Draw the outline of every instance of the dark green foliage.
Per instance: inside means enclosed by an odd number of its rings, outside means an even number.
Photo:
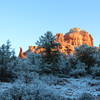
[[[75,55],[69,55],[67,58],[68,62],[68,66],[70,69],[74,68],[74,67],[77,63],[78,60]]]
[[[89,68],[94,65],[95,63],[96,65],[96,59],[94,55],[96,54],[97,50],[97,48],[95,47],[91,47],[87,45],[83,45],[78,48],[76,48],[75,53],[75,57],[76,55],[77,59],[84,63],[88,66],[87,69],[87,70],[91,69]]]
[[[85,71],[86,65],[85,64],[79,61],[77,61],[77,64],[73,67],[69,73],[70,75],[76,77],[80,77],[86,75],[86,69]]]
[[[67,70],[67,71],[70,76],[77,77],[84,76],[86,74],[86,70],[84,69],[88,66],[84,65],[86,64],[77,59],[78,58],[74,55],[70,55],[67,57],[67,61],[68,63],[66,67],[68,67],[66,68],[70,70]]]
[[[100,65],[100,48],[98,48],[97,51],[97,52],[95,55],[96,63],[99,67]]]
[[[9,40],[5,43],[7,44],[3,44],[0,48],[0,65],[4,65],[5,66],[10,62],[15,59],[16,59],[14,50],[11,50],[11,45]]]
[[[14,80],[15,76],[13,72],[11,71],[13,70],[9,70],[8,67],[2,66],[0,66],[0,82],[10,82]]]
[[[90,70],[91,70],[91,74],[95,77],[95,76],[99,76],[100,78],[100,65],[99,67],[96,63],[96,65],[92,66]]]
[[[46,68],[45,66],[46,72],[48,68],[48,72],[58,71],[59,58],[60,54],[59,50],[58,49],[60,45],[60,44],[54,41],[56,40],[55,36],[52,36],[54,35],[50,32],[48,32],[43,35],[45,36],[41,36],[39,40],[39,42],[38,40],[36,44],[40,47],[38,48],[44,48],[44,51],[41,53],[42,57],[42,65],[46,64]]]
[[[28,57],[29,61],[33,64],[35,64],[35,60],[36,58],[34,53],[28,53]]]
[[[11,45],[9,39],[6,44],[3,44],[0,48],[0,81],[7,81],[7,82],[11,80],[14,76],[14,75],[11,68],[10,63],[12,63],[16,58],[14,50],[11,50]]]

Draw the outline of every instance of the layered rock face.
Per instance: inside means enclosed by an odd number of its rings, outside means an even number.
[[[70,54],[73,53],[75,48],[81,45],[86,44],[90,46],[93,46],[93,37],[86,31],[82,30],[79,28],[72,28],[74,29],[70,29],[70,31],[64,34],[62,33],[57,33],[56,36],[56,41],[60,43],[62,45],[59,47],[59,51],[66,54]],[[28,57],[27,56],[27,52],[31,52],[38,53],[38,54],[42,52],[44,49],[40,48],[42,49],[37,49],[37,47],[35,46],[29,46],[29,47],[28,51],[24,52],[23,53],[21,48],[20,50],[19,57],[24,58]]]
[[[68,54],[73,53],[75,48],[81,45],[86,44],[90,46],[93,46],[93,38],[89,33],[85,31],[80,29],[81,28],[72,28],[74,29],[70,29],[70,31],[68,33],[64,34],[60,33],[56,34],[56,41],[60,43],[61,44],[60,51],[66,54]]]

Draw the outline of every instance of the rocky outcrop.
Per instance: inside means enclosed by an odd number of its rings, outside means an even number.
[[[86,44],[90,46],[93,46],[93,38],[87,31],[83,30],[82,30],[79,28],[71,28],[73,29],[69,29],[71,30],[65,34],[61,33],[57,33],[56,36],[56,42],[58,42],[62,45],[59,47],[59,51],[66,54],[70,54],[73,53],[75,48],[81,45]],[[24,52],[23,53],[21,48],[20,50],[19,57],[24,58],[26,58],[27,54],[27,52],[41,53],[44,49],[42,48],[38,49],[36,46],[29,46],[29,47],[28,51]]]
[[[70,31],[64,35],[65,34],[60,33],[56,34],[56,41],[60,43],[61,45],[60,49],[61,47],[60,51],[66,54],[69,54],[74,52],[74,48],[75,48],[81,45],[86,44],[90,46],[93,46],[93,38],[89,33],[85,31],[80,29],[81,28],[72,28],[74,29],[70,29]]]
[[[20,47],[19,57],[22,58],[27,58],[27,52],[23,52],[22,48]]]
[[[23,52],[22,48],[20,48],[19,57],[22,58],[27,58],[29,52],[33,52],[34,53],[39,54],[45,50],[43,48],[39,48],[36,46],[29,46],[29,49],[27,51]]]
[[[66,41],[72,45],[75,46],[79,46],[83,44],[86,44],[90,46],[93,46],[93,39],[91,35],[87,32],[78,28],[73,28],[75,29],[71,29],[67,34],[66,32],[64,39],[65,37],[65,41]]]

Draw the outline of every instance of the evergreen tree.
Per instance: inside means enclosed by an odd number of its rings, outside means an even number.
[[[13,78],[12,67],[11,69],[11,64],[16,58],[14,50],[11,50],[11,45],[9,40],[5,43],[7,44],[3,44],[0,48],[0,81],[10,81],[10,78]]]
[[[46,67],[46,70],[49,70],[50,73],[50,71],[53,72],[58,70],[59,57],[60,53],[58,49],[60,45],[59,43],[55,42],[56,38],[57,37],[53,36],[54,35],[50,32],[48,32],[43,35],[45,36],[41,36],[39,40],[39,41],[36,42],[36,44],[37,44],[39,48],[37,49],[42,48],[45,50],[42,52],[41,51],[42,59],[42,64],[45,64],[49,67]]]
[[[3,44],[0,48],[0,64],[4,65],[5,66],[12,60],[14,60],[16,58],[14,50],[11,50],[11,45],[9,40],[5,43],[7,44]]]

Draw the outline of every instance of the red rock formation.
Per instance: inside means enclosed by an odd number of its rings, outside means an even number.
[[[75,47],[78,46],[83,45],[81,44],[86,44],[90,46],[93,46],[93,39],[91,35],[87,32],[83,30],[79,30],[79,27],[77,31],[77,28],[74,28],[73,30],[76,29],[76,31],[72,31],[72,30],[72,28],[70,32],[69,30],[68,34],[67,32],[64,37],[65,37],[65,41],[66,41]]]
[[[56,41],[61,43],[61,50],[60,51],[66,54],[69,54],[74,52],[74,48],[75,48],[81,45],[86,44],[90,46],[93,46],[93,39],[91,35],[87,32],[83,30],[82,30],[79,28],[74,28],[72,29],[67,33],[65,35],[61,33],[57,34],[56,37]]]
[[[44,51],[44,49],[43,48],[39,48],[36,46],[29,46],[29,51],[28,49],[27,53],[28,51],[33,52],[37,54],[38,54]]]
[[[61,33],[57,33],[56,36],[56,41],[60,43],[61,45],[59,49],[59,51],[66,54],[70,54],[74,52],[74,48],[75,48],[81,45],[86,44],[90,46],[93,46],[93,39],[91,35],[87,32],[83,30],[82,30],[79,28],[73,28],[72,30],[71,28],[69,32],[65,34]],[[24,58],[26,58],[27,54],[28,51],[32,52],[36,53],[40,53],[45,50],[43,48],[37,49],[37,47],[35,46],[29,46],[29,50],[26,52],[23,53],[21,48],[20,50],[19,57]]]
[[[20,48],[19,57],[22,58],[27,58],[27,53],[25,51],[24,53],[21,47]]]

